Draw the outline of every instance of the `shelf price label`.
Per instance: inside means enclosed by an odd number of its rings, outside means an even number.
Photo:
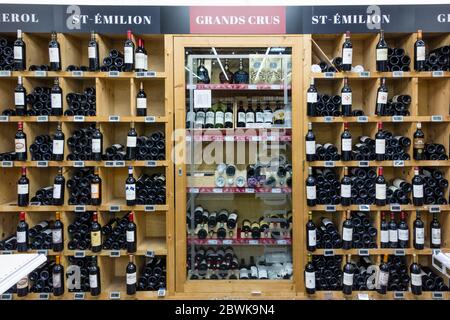
[[[369,167],[369,161],[359,161],[358,163],[358,167]]]
[[[144,122],[147,123],[152,123],[156,122],[156,117],[154,116],[147,116],[144,118]]]
[[[395,291],[394,294],[394,299],[401,300],[403,300],[405,297],[404,292],[400,291]]]
[[[223,193],[223,189],[221,188],[213,188],[213,193]]]
[[[156,167],[156,161],[150,160],[152,161],[146,161],[145,164],[146,167]]]
[[[116,115],[110,115],[109,118],[109,122],[120,122],[120,116]]]
[[[85,250],[77,250],[74,252],[74,256],[77,258],[83,258],[87,255],[86,254]]]
[[[145,205],[144,207],[144,211],[147,212],[154,212],[155,210],[155,206],[153,205]]]
[[[6,70],[1,70],[0,73],[0,77],[10,77],[12,73],[10,72],[12,71]]]
[[[37,201],[33,201],[28,204],[31,206],[40,206],[41,204],[41,202]]]
[[[110,292],[109,296],[110,300],[120,300],[120,292]]]
[[[154,71],[146,71],[142,72],[136,72],[135,75],[136,78],[154,77],[156,77],[156,72]]]
[[[358,300],[369,300],[369,295],[366,293],[358,293]]]
[[[324,75],[325,78],[335,78],[335,72],[325,72]]]
[[[359,205],[359,211],[369,212],[370,210],[370,205]]]
[[[2,167],[13,167],[13,162],[11,161],[2,161],[1,164]]]
[[[120,250],[110,250],[109,255],[109,257],[120,257],[121,255],[121,254]]]
[[[46,77],[47,75],[47,71],[39,70],[35,71],[34,70],[34,75],[37,77]]]
[[[49,117],[46,115],[39,115],[41,116],[37,116],[37,122],[47,122],[49,121]]]
[[[118,71],[108,71],[108,77],[118,77],[120,76],[120,72]]]
[[[325,116],[324,118],[324,122],[327,123],[332,123],[334,119],[334,117],[332,116]]]
[[[359,77],[366,78],[370,77],[370,72],[368,71],[363,71],[359,73]]]
[[[326,205],[325,207],[325,211],[328,212],[335,212],[336,210],[336,206],[334,205]]]
[[[85,165],[84,161],[74,161],[74,167],[84,167]]]
[[[1,115],[0,118],[0,122],[9,122],[9,116],[5,115]]]
[[[392,116],[391,118],[393,123],[394,122],[404,122],[404,117],[401,115],[395,115],[397,116]]]
[[[396,167],[404,167],[404,161],[402,160],[394,160],[393,162],[393,166]]]
[[[47,256],[48,254],[48,250],[46,249],[39,249],[41,250],[37,250],[38,255],[39,254],[43,254]]]
[[[147,250],[145,254],[146,258],[147,257],[153,258],[155,255],[153,250]]]
[[[272,188],[271,191],[271,193],[277,193],[277,194],[282,192],[281,188]]]
[[[335,162],[333,161],[325,161],[324,166],[327,167],[335,167]]]
[[[192,193],[199,193],[199,188],[189,188],[189,192]]]
[[[404,72],[402,71],[393,71],[392,74],[393,77],[402,77],[404,76]]]
[[[77,212],[85,212],[86,210],[86,206],[84,205],[77,205],[76,207],[75,205],[74,211]]]
[[[49,300],[49,293],[40,293],[39,296],[39,300]]]
[[[441,115],[432,115],[431,117],[431,121],[434,122],[442,122],[443,120],[443,116]]]
[[[259,241],[257,240],[252,239],[248,241],[249,245],[258,245],[259,243]]]
[[[429,212],[432,213],[440,213],[441,211],[441,207],[438,205],[433,205],[429,207]]]
[[[397,204],[391,204],[390,207],[390,211],[395,212],[400,212],[401,210],[401,205]]]
[[[397,256],[405,256],[405,250],[401,249],[397,249],[395,250],[394,251],[394,255]]]
[[[0,296],[0,300],[12,300],[13,296],[11,293],[4,293]]]
[[[73,299],[76,300],[85,300],[85,293],[83,292],[76,292],[78,293],[74,293]]]
[[[157,295],[159,297],[164,297],[166,296],[166,292],[165,288],[160,288],[159,290],[158,288]]]
[[[358,255],[361,256],[369,256],[369,250],[367,249],[359,249],[358,251]]]
[[[110,205],[109,207],[109,211],[112,212],[119,212],[120,210],[120,205]]]
[[[368,117],[366,116],[358,116],[357,118],[357,122],[360,123],[367,123],[368,121]]]
[[[443,298],[443,293],[441,292],[432,292],[432,299],[437,300],[442,300]]]
[[[432,71],[432,77],[442,77],[444,76],[444,72],[441,70],[437,70],[439,71]]]
[[[284,239],[280,239],[276,241],[277,245],[287,245],[287,241]]]
[[[245,188],[245,193],[255,193],[255,189],[253,188]]]
[[[73,121],[76,122],[84,122],[85,120],[85,116],[83,115],[77,115],[73,116]]]
[[[2,250],[4,251],[0,251],[0,253],[4,255],[12,254],[14,253],[10,250]]]
[[[84,76],[84,72],[80,70],[76,70],[71,72],[72,77],[82,77]]]
[[[117,161],[112,162],[114,163],[114,167],[123,167],[125,166],[125,162],[121,160]]]
[[[213,245],[217,245],[218,244],[218,240],[214,239],[208,239],[207,242],[208,244]]]
[[[325,249],[324,252],[324,256],[333,256],[335,255],[334,250],[335,249]]]
[[[228,240],[222,240],[223,245],[232,245],[233,244],[233,240],[226,239]]]
[[[114,161],[106,161],[105,163],[105,167],[114,167],[115,164]]]
[[[48,161],[37,161],[37,167],[48,167]]]

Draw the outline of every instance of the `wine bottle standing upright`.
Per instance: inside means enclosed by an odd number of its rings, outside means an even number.
[[[124,48],[124,71],[128,71],[129,72],[134,70],[135,47],[135,46],[132,39],[132,34],[131,30],[127,30],[127,40],[125,41]]]
[[[233,128],[233,104],[231,103],[227,103],[226,109],[224,115],[224,127],[227,128]]]
[[[102,181],[99,175],[99,171],[98,167],[94,167],[94,173],[90,183],[91,199],[90,204],[93,205],[97,206],[101,205],[102,199]]]
[[[58,123],[56,131],[54,135],[53,134],[52,151],[52,160],[55,161],[63,161],[64,159],[64,150],[65,136],[63,132],[62,133],[61,123]]]
[[[147,116],[147,97],[145,91],[144,92],[143,82],[140,82],[140,88],[138,94],[137,92],[136,101],[136,115],[139,116]]]
[[[90,231],[91,241],[91,251],[94,252],[100,252],[102,248],[102,240],[101,227],[99,223],[98,222],[98,212],[94,212],[92,215],[92,219]]]
[[[310,206],[315,206],[317,201],[316,188],[316,180],[314,176],[313,177],[312,167],[308,167],[308,176],[306,182],[307,201],[307,205]]]
[[[417,40],[415,41],[414,48],[414,70],[417,71],[424,71],[426,59],[426,45],[423,39],[422,38],[422,30],[418,30],[417,35]]]
[[[60,206],[64,204],[65,190],[65,179],[63,175],[62,174],[62,167],[59,167],[58,170],[57,174],[54,180],[53,189],[53,205],[55,205]]]
[[[52,247],[53,251],[58,252],[59,252],[63,251],[64,247],[64,226],[60,219],[61,219],[61,214],[58,210],[55,215],[56,217],[55,221],[51,230],[52,234]]]
[[[416,210],[416,218],[413,225],[414,230],[413,237],[413,245],[416,250],[420,250],[424,249],[425,235],[424,224],[422,220],[421,221],[421,216],[419,210]]]
[[[380,85],[377,91],[377,98],[376,103],[375,114],[378,116],[382,116],[386,115],[386,112],[388,100],[388,89],[386,85],[386,78],[382,77],[380,81]]]
[[[308,131],[305,137],[306,147],[306,160],[309,161],[315,161],[316,159],[316,147],[315,136],[312,130],[312,124],[310,121],[308,124]]]
[[[49,69],[51,71],[60,71],[61,69],[61,63],[60,46],[57,40],[57,35],[55,31],[53,31],[51,35],[51,39],[48,46],[49,50],[49,60],[50,64]]]
[[[402,211],[400,214],[400,221],[398,225],[398,247],[401,248],[408,248],[409,246],[409,230],[408,225],[405,219],[406,218],[406,214]]]
[[[349,131],[349,127],[348,122],[344,122],[344,130],[342,134],[341,135],[341,157],[342,161],[350,161],[352,158],[352,136]]]
[[[421,128],[422,127],[420,122],[419,121],[416,125],[416,130],[413,137],[413,158],[416,160],[425,160],[425,155],[424,151],[425,145],[424,133]]]
[[[317,242],[317,228],[313,221],[312,220],[312,213],[310,210],[308,213],[308,221],[306,225],[307,245],[307,250],[311,252],[315,251],[316,250]]]
[[[394,212],[391,212],[390,214],[389,229],[389,244],[390,248],[398,248],[398,229],[397,224],[395,220],[395,217]]]
[[[127,264],[126,271],[126,289],[127,295],[133,295],[136,293],[137,283],[137,270],[136,266],[134,262],[134,257],[133,255],[129,255],[129,263]]]
[[[312,262],[312,256],[309,252],[308,257],[307,264],[306,264],[304,273],[306,293],[309,294],[314,294],[316,291],[316,281],[315,270],[314,266]]]
[[[28,224],[25,220],[25,212],[21,211],[19,215],[19,221],[16,230],[17,251],[20,252],[25,252],[28,250],[29,246],[29,228]]]
[[[441,246],[441,226],[439,221],[437,217],[437,212],[433,213],[433,218],[430,224],[430,235],[431,239],[430,244],[430,248],[434,248],[433,249],[442,247]]]
[[[132,122],[131,125],[130,129],[127,134],[126,154],[126,159],[129,160],[134,160],[136,159],[136,155],[137,137],[138,135],[134,127],[134,122]]]
[[[17,33],[17,38],[14,42],[13,54],[14,56],[14,70],[17,71],[22,71],[26,70],[26,45],[22,38],[22,30],[18,28]]]
[[[92,154],[92,160],[96,161],[100,161],[102,160],[103,148],[103,135],[98,127],[98,123],[92,134],[91,142]]]
[[[384,38],[384,31],[380,29],[380,33],[379,40],[376,46],[376,71],[381,72],[385,72],[389,71],[388,68],[388,46]]]
[[[382,122],[378,122],[378,130],[376,134],[375,135],[375,148],[376,160],[379,161],[383,161],[385,160],[386,146],[386,138],[385,134],[383,130],[383,126]]]
[[[135,51],[135,71],[138,72],[142,72],[146,71],[147,68],[145,64],[146,60],[142,39],[140,38],[138,38],[138,44]]]
[[[96,36],[95,31],[91,31],[90,42],[89,40],[88,47],[88,53],[89,65],[88,67],[89,71],[98,71],[100,66],[99,59],[99,48],[98,44],[96,40]]]
[[[340,193],[341,199],[341,205],[344,206],[350,206],[351,204],[352,196],[352,192],[351,187],[352,189],[352,183],[351,179],[348,174],[348,167],[344,167],[344,175],[341,181],[341,189]]]
[[[350,210],[347,210],[346,220],[343,222],[342,231],[343,249],[348,250],[352,248],[353,232],[353,223],[351,219]]]
[[[419,168],[415,166],[414,171],[414,176],[412,180],[413,190],[413,204],[416,206],[422,206],[424,203],[424,180],[422,176],[420,175]]]
[[[387,221],[386,220],[386,213],[382,211],[381,215],[380,232],[380,236],[381,248],[389,248],[389,225]]]
[[[411,286],[411,290],[412,294],[417,295],[421,295],[422,293],[422,272],[421,267],[417,262],[417,255],[413,253],[413,262],[410,267]]]
[[[307,90],[307,116],[312,117],[316,116],[316,105],[318,101],[318,92],[314,82],[314,78],[311,78],[310,86]]]
[[[341,68],[342,66],[342,71],[351,71],[352,67],[352,53],[353,55],[352,43],[350,37],[350,31],[347,31],[345,35],[345,39],[343,44],[342,47],[342,63]]]
[[[18,206],[22,207],[27,206],[28,206],[29,202],[29,180],[26,175],[27,171],[26,167],[22,167],[22,174],[18,181],[17,189],[18,197]]]
[[[89,268],[89,282],[90,292],[92,296],[96,296],[100,295],[101,291],[101,283],[100,270],[97,264],[97,258],[96,256],[92,256],[92,260],[90,265]]]
[[[136,180],[133,175],[133,167],[129,165],[128,172],[128,176],[126,180],[125,186],[126,204],[128,206],[134,206],[136,203]]]
[[[341,106],[342,116],[352,116],[352,91],[348,83],[348,78],[344,78],[344,85],[342,89],[341,90]]]
[[[60,258],[60,254],[55,257],[55,263],[52,268],[52,279],[53,295],[56,296],[60,296],[64,294],[64,268],[61,264]]]
[[[376,205],[378,206],[382,206],[386,205],[386,181],[383,175],[383,169],[382,167],[378,167],[378,175],[375,181],[376,197]]]
[[[388,256],[389,255],[385,254],[382,259],[379,269],[378,280],[378,293],[381,294],[385,294],[387,293],[389,278],[389,266],[387,262],[388,262]]]
[[[22,76],[18,76],[18,82],[14,92],[14,99],[16,115],[19,116],[23,116],[27,115],[27,104],[26,99],[27,93],[26,89],[23,85],[23,80]]]
[[[54,82],[54,83],[51,89],[51,115],[54,116],[59,116],[63,115],[63,100],[62,95],[63,97],[63,92],[59,84],[59,79],[55,77]]]
[[[136,252],[137,248],[137,228],[135,223],[134,222],[134,212],[130,212],[128,216],[128,223],[126,227],[126,233],[127,251],[128,253],[132,253]]]
[[[350,254],[346,256],[346,264],[344,265],[343,272],[343,282],[342,280],[343,287],[342,292],[346,295],[351,295],[352,293],[352,289],[353,285],[355,268],[352,262],[351,261],[351,256]]]
[[[23,130],[23,122],[18,122],[18,129],[15,135],[15,142],[14,140],[15,146],[15,150],[16,158],[14,158],[18,161],[26,161],[27,159],[27,138],[25,133]]]

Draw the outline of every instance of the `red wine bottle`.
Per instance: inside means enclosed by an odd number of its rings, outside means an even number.
[[[423,39],[422,38],[422,30],[418,30],[417,35],[417,39],[414,45],[414,70],[417,71],[424,71],[426,60],[426,45]]]
[[[137,230],[136,225],[134,222],[134,212],[130,212],[128,216],[128,223],[126,227],[126,235],[127,251],[128,253],[132,253],[136,252],[137,248]]]
[[[57,175],[54,180],[53,189],[53,205],[57,205],[60,206],[64,204],[65,190],[65,179],[63,175],[62,174],[62,167],[60,167],[59,166]]]
[[[430,224],[430,234],[431,238],[430,243],[430,248],[440,248],[441,246],[441,226],[437,217],[437,213],[433,213],[433,218]]]
[[[316,250],[317,242],[317,228],[313,221],[312,220],[312,213],[313,212],[309,211],[308,216],[308,221],[306,225],[307,246],[307,250],[311,252],[312,252]]]
[[[353,55],[352,43],[350,39],[350,31],[347,31],[345,35],[345,39],[343,44],[342,47],[342,66],[341,64],[342,71],[351,71],[352,65],[352,53]]]
[[[422,293],[422,271],[420,266],[417,262],[417,255],[413,253],[413,262],[410,267],[411,285],[411,290],[412,294],[417,295],[421,295]]]
[[[25,212],[21,211],[19,215],[19,222],[16,229],[17,249],[18,252],[25,252],[28,250],[29,246],[29,228],[28,224],[25,220]]]
[[[389,226],[387,221],[386,220],[386,213],[382,211],[381,215],[380,232],[380,236],[381,248],[389,248]]]
[[[135,46],[132,39],[132,34],[131,30],[127,30],[127,40],[125,41],[124,48],[124,71],[133,71],[134,69],[134,62]]]
[[[28,295],[29,287],[28,275],[27,275],[17,282],[17,296],[20,297],[24,297]]]
[[[341,157],[342,161],[348,161],[352,160],[352,136],[349,131],[348,126],[348,122],[344,122],[344,130],[342,134],[341,135]]]
[[[389,230],[389,244],[390,248],[398,248],[398,229],[397,224],[395,220],[395,216],[393,212],[390,213]]]
[[[419,121],[416,125],[417,128],[414,134],[413,139],[413,158],[416,160],[425,160],[425,151],[424,153],[425,146],[424,133],[421,129],[421,124]]]
[[[18,71],[22,71],[26,70],[26,45],[22,37],[22,30],[18,28],[17,33],[17,38],[14,42],[13,54],[14,58],[14,70]]]
[[[128,132],[127,136],[126,153],[126,159],[129,160],[135,160],[136,156],[136,152],[137,138],[138,135],[134,127],[134,122],[132,122],[131,125],[130,129]]]
[[[389,277],[389,273],[388,256],[389,255],[385,254],[380,265],[380,268],[378,276],[378,293],[382,294],[386,294],[388,287]]]
[[[405,212],[401,212],[400,215],[400,221],[398,225],[398,247],[401,248],[408,248],[409,244],[409,230],[407,222],[405,220],[405,216],[406,216]]]
[[[59,116],[63,115],[63,102],[62,95],[63,97],[63,92],[59,84],[59,79],[55,77],[53,86],[51,89],[51,115],[54,116]]]
[[[307,294],[314,294],[316,291],[316,279],[315,270],[314,266],[312,262],[312,255],[308,253],[308,259],[307,263],[305,267],[304,275],[305,279],[305,286]]]
[[[312,124],[310,121],[308,124],[308,131],[305,137],[306,145],[306,160],[309,161],[315,161],[316,159],[316,147],[315,136],[312,130]]]
[[[61,264],[60,261],[60,257],[58,254],[55,258],[55,263],[52,268],[52,279],[53,295],[56,296],[60,296],[64,294],[64,268]]]
[[[93,205],[97,206],[101,205],[102,199],[102,181],[99,175],[98,168],[99,167],[95,167],[94,169],[94,173],[90,183],[91,199],[90,204]]]
[[[343,223],[342,230],[343,249],[348,250],[352,248],[353,232],[353,223],[350,214],[350,210],[347,211],[346,219]]]
[[[56,132],[53,136],[52,156],[52,160],[55,161],[63,161],[64,159],[64,150],[65,136],[61,128],[61,123],[58,123]]]
[[[89,282],[90,292],[92,296],[96,296],[100,295],[101,291],[101,283],[100,270],[97,264],[97,258],[96,256],[92,256],[92,261],[89,267]]]
[[[318,92],[316,87],[314,83],[314,78],[311,78],[310,86],[307,90],[307,116],[312,117],[316,116],[316,105],[318,101]]]
[[[344,85],[342,89],[341,90],[341,110],[342,116],[352,116],[352,91],[348,83],[348,78],[344,78]]]
[[[385,160],[386,148],[386,138],[385,134],[383,130],[383,126],[382,122],[378,122],[378,130],[376,134],[375,135],[375,148],[376,160],[379,161],[383,161]]]
[[[103,135],[98,127],[96,127],[93,132],[92,135],[91,144],[92,156],[92,160],[96,161],[100,161],[102,160],[103,148]]]
[[[18,161],[26,161],[27,159],[27,138],[25,133],[23,130],[23,122],[18,122],[18,130],[15,135],[15,150],[16,158],[14,158]]]
[[[147,114],[147,97],[145,91],[144,92],[143,82],[140,82],[140,88],[138,94],[137,92],[136,101],[136,115],[139,116],[146,116]]]
[[[96,40],[96,36],[95,31],[91,31],[90,42],[89,40],[88,47],[88,51],[89,67],[88,65],[89,71],[98,71],[100,66],[99,61],[99,48],[98,44]]]
[[[27,93],[26,89],[23,85],[23,81],[22,76],[18,76],[18,82],[14,92],[15,109],[17,117],[18,116],[23,116],[27,115],[27,104],[26,99]]]
[[[375,181],[376,195],[376,205],[378,206],[382,206],[386,205],[386,181],[383,175],[383,169],[382,167],[378,167],[378,175]]]
[[[126,289],[127,295],[133,295],[136,293],[137,283],[137,270],[136,266],[134,262],[134,257],[133,255],[129,255],[129,262],[126,268]]]
[[[352,289],[354,281],[354,276],[355,268],[352,262],[351,261],[351,256],[350,254],[346,256],[346,264],[344,265],[343,272],[343,278],[342,282],[343,286],[342,291],[345,295],[351,295],[352,293]]]
[[[419,168],[415,166],[414,171],[414,176],[412,180],[413,190],[413,204],[416,206],[422,206],[424,203],[424,180],[421,175],[420,177]]]
[[[55,31],[53,31],[51,35],[51,39],[48,46],[49,50],[50,71],[60,71],[61,69],[61,63],[60,46],[57,40],[57,35]]]
[[[422,220],[421,219],[420,213],[417,209],[416,214],[416,218],[413,225],[414,230],[413,245],[415,249],[420,250],[424,249],[425,235],[424,224]]]
[[[98,222],[98,212],[94,212],[92,215],[92,219],[90,231],[91,241],[91,251],[94,252],[100,252],[102,249],[102,240],[101,227],[99,223]]]
[[[52,234],[52,247],[53,251],[58,252],[59,252],[63,251],[64,247],[64,226],[60,219],[61,219],[61,215],[59,211],[56,212],[56,217],[55,221],[51,230]]]
[[[135,54],[135,71],[138,72],[142,72],[147,70],[147,66],[145,64],[146,60],[145,55],[143,44],[143,42],[141,38],[138,38],[138,46],[136,47]]]
[[[27,171],[26,167],[22,167],[22,174],[18,181],[17,189],[18,197],[18,206],[22,207],[27,206],[28,206],[29,202],[29,180],[26,175]]]
[[[341,188],[340,193],[341,199],[341,203],[343,206],[347,206],[351,205],[352,195],[352,183],[351,179],[348,174],[348,167],[344,167],[344,175],[341,181]]]
[[[133,167],[129,165],[128,172],[128,177],[127,177],[125,185],[126,203],[127,206],[134,206],[136,203],[136,180],[133,176]]]
[[[306,181],[307,204],[309,206],[315,206],[317,201],[316,186],[316,180],[314,176],[313,177],[312,169],[310,166],[308,169],[308,177]]]
[[[376,46],[376,70],[379,72],[387,72],[388,70],[388,46],[384,38],[384,31],[380,29],[380,37],[378,42]]]
[[[378,116],[382,116],[386,115],[386,112],[388,100],[388,89],[386,86],[386,78],[381,78],[381,82],[379,87],[377,91],[377,98],[376,103],[375,114]]]

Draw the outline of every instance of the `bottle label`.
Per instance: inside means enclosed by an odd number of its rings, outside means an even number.
[[[96,53],[97,51],[95,46],[91,46],[93,47],[88,47],[88,57],[89,59],[93,59],[97,58]]]
[[[246,116],[245,112],[239,112],[238,115],[238,122],[240,122],[245,123],[246,121]]]
[[[386,140],[384,139],[376,139],[375,153],[378,154],[385,154]]]
[[[424,244],[424,228],[416,228],[415,231],[416,243],[419,244]]]
[[[352,93],[350,92],[343,92],[342,95],[341,101],[342,105],[352,105]]]
[[[269,123],[271,124],[273,120],[273,115],[272,111],[267,110],[267,112],[265,109],[264,114],[264,121],[265,123]]]
[[[395,228],[395,230],[389,230],[389,241],[392,242],[398,242],[398,232]]]
[[[309,155],[314,155],[316,150],[314,149],[316,148],[315,145],[315,141],[306,141],[306,154]]]
[[[54,184],[53,187],[53,198],[56,199],[60,199],[61,197],[61,192],[62,188],[61,184]]]
[[[59,273],[54,273],[52,276],[53,283],[51,284],[53,284],[53,288],[61,288],[61,274]]]
[[[147,107],[147,98],[137,98],[136,104],[138,109],[146,109]]]
[[[248,270],[245,268],[241,268],[239,272],[239,278],[244,279],[244,278],[248,278]]]
[[[255,114],[252,112],[247,112],[246,115],[246,123],[254,123],[255,121]]]
[[[318,96],[317,92],[307,92],[307,102],[310,103],[317,103],[318,97]]]
[[[26,243],[26,231],[17,231],[16,233],[17,243]]]
[[[351,151],[352,149],[352,139],[350,138],[345,138],[341,139],[342,141],[342,151]]]
[[[215,118],[215,123],[218,124],[222,124],[223,126],[224,122],[224,113],[221,111],[216,111]]]
[[[52,93],[51,96],[51,108],[55,109],[59,109],[62,108],[62,95],[59,93]]]
[[[389,273],[384,271],[380,271],[379,276],[379,285],[383,286],[387,286],[388,284],[389,277]]]
[[[415,150],[416,149],[423,149],[424,147],[424,139],[422,138],[414,138],[413,142]]]
[[[379,48],[381,49],[376,49],[376,60],[379,61],[386,61],[388,57],[388,49],[386,48]]]
[[[92,152],[95,153],[100,153],[101,151],[101,139],[92,139]]]
[[[409,237],[409,233],[408,230],[400,229],[398,229],[398,239],[402,241],[408,241]]]
[[[131,64],[133,63],[133,59],[134,55],[133,48],[128,46],[125,46],[124,49],[124,59],[126,64]]]
[[[315,200],[316,198],[316,186],[308,186],[306,187],[307,191],[307,199],[311,200]]]
[[[275,120],[279,120],[283,121],[285,117],[285,113],[284,109],[279,109],[281,110],[277,110],[273,112],[273,116]]]
[[[308,245],[311,246],[316,246],[317,242],[316,237],[316,229],[312,230],[308,230],[308,235],[309,241]]]
[[[349,286],[353,286],[353,280],[354,274],[352,274],[344,272],[343,277],[343,284]]]
[[[141,53],[136,53],[135,58],[136,63],[135,64],[135,68],[138,69],[142,69],[146,70],[147,68],[147,66],[145,64],[145,54]]]
[[[263,123],[264,121],[264,113],[262,112],[256,112],[256,122],[259,123]]]
[[[17,284],[17,289],[23,289],[28,288],[28,277],[26,276],[20,280],[19,281]]]
[[[388,243],[389,241],[389,232],[386,230],[381,230],[381,243]]]
[[[135,200],[136,198],[136,185],[134,184],[126,184],[126,200]]]
[[[258,278],[258,270],[256,266],[251,266],[251,274],[252,278]]]
[[[305,271],[305,285],[307,289],[314,289],[316,288],[315,277],[315,272],[309,272]]]
[[[18,193],[19,195],[24,194],[28,194],[29,192],[29,185],[27,184],[18,184]]]
[[[341,185],[341,197],[344,198],[351,198],[351,185]]]
[[[49,48],[49,56],[50,62],[57,63],[60,61],[59,52],[59,48]]]
[[[22,47],[20,46],[14,46],[14,60],[22,60],[23,58],[22,51]]]
[[[383,200],[387,199],[386,198],[386,184],[376,184],[376,199]]]
[[[126,231],[126,241],[130,243],[133,243],[135,240],[134,231]]]
[[[26,152],[26,140],[24,139],[15,139],[15,152],[18,153],[22,153]]]
[[[422,275],[420,274],[411,273],[411,282],[413,286],[420,286],[421,288],[422,284]]]
[[[128,285],[132,285],[136,284],[137,280],[136,272],[132,272],[134,273],[127,273],[126,278],[126,284]]]
[[[228,123],[232,123],[233,121],[233,113],[231,112],[226,112],[225,115],[225,122]]]
[[[441,229],[439,228],[432,228],[431,230],[432,238],[431,236],[432,244],[439,245],[441,244]]]
[[[91,184],[91,198],[94,199],[98,199],[99,197],[99,184],[97,183],[93,184]]]
[[[214,121],[215,115],[213,111],[208,111],[206,114],[206,121],[205,123],[210,125],[214,125]]]
[[[136,147],[137,139],[137,137],[135,136],[127,136],[127,147]]]
[[[53,146],[52,153],[56,155],[62,155],[64,152],[64,140],[55,140],[57,139],[53,140]]]
[[[235,213],[231,213],[230,215],[229,213],[228,220],[237,220],[237,214]]]
[[[352,241],[352,236],[353,230],[352,228],[348,228],[344,227],[343,230],[343,240],[346,241]]]
[[[266,279],[268,278],[268,274],[266,269],[264,268],[259,268],[258,273],[259,280],[260,279]]]
[[[100,246],[101,244],[101,232],[99,231],[92,231],[91,234],[91,242],[92,246]]]
[[[419,185],[413,185],[413,197],[416,198],[422,198],[424,197],[424,193],[423,184]]]
[[[23,92],[15,92],[14,96],[15,98],[15,105],[18,106],[24,106],[25,104],[25,93]]]
[[[387,104],[388,97],[388,93],[386,92],[378,92],[377,99],[377,103],[380,104]]]
[[[342,59],[342,63],[345,64],[352,64],[352,48],[343,48]]]
[[[419,47],[417,47],[416,50],[416,60],[419,61],[425,61],[425,47],[423,46]]]
[[[96,288],[98,287],[97,276],[96,274],[92,275],[90,273],[89,278],[89,282],[90,288]]]
[[[52,232],[52,241],[54,244],[61,243],[62,243],[62,230],[60,229],[53,229]]]

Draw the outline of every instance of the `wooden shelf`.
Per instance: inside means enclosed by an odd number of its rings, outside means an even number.
[[[28,116],[24,117],[14,116],[8,117],[8,121],[4,122],[53,122],[79,123],[100,122],[117,123],[115,122],[124,123],[136,122],[141,123],[167,123],[169,119],[164,116],[151,116],[146,117],[130,116],[118,116],[121,118],[112,120],[109,116],[91,116],[81,117],[82,121],[75,118],[77,117],[67,116],[60,116],[62,117],[50,116],[48,117],[48,121],[43,121],[38,119],[38,116]]]
[[[170,162],[165,160],[161,161],[147,160],[143,161],[138,160],[134,161],[22,161],[12,161],[12,167],[43,167],[47,166],[50,167],[79,167],[82,162],[84,167],[126,167],[130,166],[137,167],[167,167]],[[0,167],[9,167],[9,161],[0,161]]]
[[[436,73],[430,72],[414,72],[416,71],[398,73],[390,72],[380,72],[367,70],[361,73],[357,72],[346,72],[326,73],[311,73],[311,78],[322,79],[341,79],[345,78],[358,79],[364,80],[365,79],[371,79],[382,78],[382,77],[395,79],[408,78],[434,78],[438,79],[445,78],[450,78],[450,72],[448,71],[440,72]]]
[[[450,122],[450,115],[442,115],[442,121],[438,122],[434,121],[431,116],[407,116],[401,117],[402,121],[394,121],[393,117],[385,116],[364,116],[364,121],[361,120],[361,117],[308,117],[306,122],[319,123],[341,123],[345,122],[352,123],[359,123],[364,124],[365,122],[374,123],[380,122],[387,123],[398,123],[423,122],[444,123]]]
[[[123,79],[128,79],[132,78],[141,79],[156,79],[154,80],[163,79],[163,81],[167,77],[165,72],[157,72],[149,70],[148,72],[154,72],[154,76],[145,76],[139,75],[135,72],[119,72],[119,76],[112,76],[107,72],[85,72],[77,73],[79,72],[59,71],[48,71],[44,73],[46,75],[42,75],[42,73],[33,71],[12,71],[10,77],[0,77],[3,78],[16,78],[20,76],[24,77],[37,78],[71,78],[75,79],[94,78],[100,78]]]
[[[306,162],[307,166],[314,167],[330,167],[332,162],[335,167],[367,167],[366,165],[361,166],[361,163],[368,163],[369,167],[379,167],[377,166],[386,167],[402,167],[393,163],[396,161],[391,161],[320,161]],[[450,160],[435,161],[431,160],[418,161],[412,160],[404,160],[402,166],[405,167],[438,167],[436,166],[443,167],[450,166]]]
[[[87,211],[109,211],[113,212],[122,211],[165,211],[169,210],[169,205],[146,205],[126,206],[124,198],[119,200],[113,201],[99,206],[85,205],[87,206],[79,205],[48,206],[34,206],[20,207],[15,203],[4,204],[0,205],[0,212],[18,212],[22,211],[29,212],[42,212],[69,211],[76,211],[80,212]]]
[[[309,252],[313,255],[324,255],[325,251],[332,250],[334,255],[345,255],[349,254],[357,256],[360,255],[360,250],[367,251],[369,255],[382,255],[386,254],[391,255],[396,255],[396,251],[404,251],[405,255],[410,255],[414,254],[421,255],[433,255],[433,249],[429,248],[425,248],[422,250],[417,250],[413,248],[399,249],[401,248],[395,249],[384,249],[378,248],[376,249],[352,249],[348,250],[340,249],[317,249],[313,252]],[[440,249],[436,249],[446,253],[450,252],[450,248],[442,248]],[[366,255],[364,251],[364,255]]]
[[[361,205],[365,208],[361,208],[360,205],[353,205],[348,206],[336,205],[318,205],[310,207],[306,207],[308,211],[323,211],[334,212],[331,207],[334,206],[336,211],[345,211],[349,210],[354,211],[391,211],[391,205],[381,206],[377,206],[374,204],[372,205]],[[418,207],[411,205],[397,205],[400,206],[400,211],[417,211],[415,210],[424,211],[430,211],[430,208],[439,207],[439,211],[450,211],[450,205],[426,205]]]

